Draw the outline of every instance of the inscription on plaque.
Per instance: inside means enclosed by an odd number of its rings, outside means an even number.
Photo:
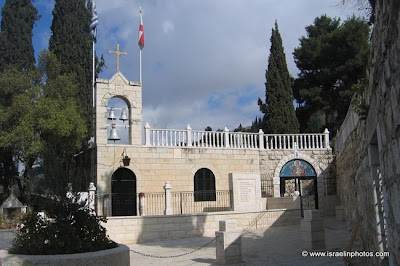
[[[239,178],[238,183],[239,191],[239,199],[240,203],[250,202],[254,202],[255,200],[255,180],[240,180]]]

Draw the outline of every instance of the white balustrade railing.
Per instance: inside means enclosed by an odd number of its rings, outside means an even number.
[[[233,133],[229,133],[229,140],[230,146],[231,148],[252,149],[258,149],[259,147],[258,142],[259,134],[257,133],[236,132],[235,132],[231,132]]]
[[[329,132],[326,128],[323,133],[289,134],[264,134],[261,129],[259,133],[237,132],[230,132],[226,127],[223,132],[207,131],[202,131],[192,130],[189,124],[186,130],[152,129],[146,123],[145,130],[145,146],[178,147],[214,148],[252,149],[267,150],[292,150],[296,149],[303,150],[312,150],[331,149],[329,143]]]
[[[327,145],[325,142],[326,137],[324,132],[323,134],[308,133],[306,134],[264,134],[264,148],[268,150],[290,150],[295,149],[295,144],[297,149],[306,150],[316,150],[330,148],[328,143]]]

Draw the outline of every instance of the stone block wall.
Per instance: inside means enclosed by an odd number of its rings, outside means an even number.
[[[299,224],[301,219],[300,210],[289,210],[282,209],[278,210],[268,210],[260,212],[225,212],[205,213],[189,215],[148,216],[136,217],[109,217],[107,223],[103,224],[106,229],[111,239],[119,243],[128,244],[170,239],[178,239],[204,236],[209,237],[214,237],[216,232],[219,228],[219,221],[224,220],[235,220],[237,223],[237,229],[240,230],[268,228],[272,226],[280,226],[294,224]]]
[[[229,173],[259,173],[259,150],[221,149],[192,148],[170,147],[141,147],[113,145],[105,145],[97,147],[98,156],[97,160],[97,193],[101,194],[110,193],[111,176],[116,169],[121,166],[121,155],[125,147],[128,156],[132,159],[128,168],[135,173],[137,180],[137,192],[164,192],[163,187],[166,181],[170,182],[172,186],[172,191],[194,191],[194,176],[197,170],[204,168],[210,169],[215,174],[216,190],[229,190]]]
[[[392,265],[400,265],[400,127],[400,0],[388,0],[386,1],[369,1],[374,3],[375,20],[371,40],[371,49],[367,74],[367,86],[364,92],[364,99],[369,107],[366,120],[359,122],[357,128],[350,135],[346,141],[342,152],[337,155],[337,162],[338,176],[340,180],[340,198],[343,204],[345,217],[348,223],[354,223],[356,215],[361,214],[364,218],[359,233],[361,246],[369,251],[388,250],[390,254],[389,260]],[[377,265],[377,258],[368,259],[368,264]],[[387,241],[377,241],[383,235],[380,230],[384,232],[387,237]],[[378,202],[374,196],[374,192],[378,187]],[[378,211],[375,206],[379,206],[382,201],[383,207]],[[377,185],[372,187],[374,180]]]
[[[377,223],[374,205],[374,189],[372,177],[369,171],[368,160],[368,154],[365,142],[365,123],[361,122],[357,128],[357,130],[350,134],[341,153],[336,157],[337,169],[337,175],[339,186],[338,192],[346,221],[348,225],[354,225],[358,216],[363,216],[363,221],[358,231],[358,235],[361,250],[372,251],[378,251]],[[370,264],[378,264],[377,258],[372,258]]]

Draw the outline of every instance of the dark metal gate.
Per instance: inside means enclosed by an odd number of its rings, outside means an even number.
[[[133,216],[137,215],[137,211],[136,186],[136,176],[132,171],[127,168],[121,167],[115,171],[112,177],[112,182],[111,186],[112,192],[111,196],[112,206],[112,216]]]
[[[301,205],[301,215],[303,216],[304,210],[314,209],[318,209],[318,198],[317,181],[317,177],[280,177],[280,192],[282,197],[290,197],[295,195],[295,191],[298,191],[299,193]]]
[[[303,216],[304,210],[313,209],[318,209],[318,202],[317,179],[317,175],[314,169],[311,164],[303,160],[299,159],[295,159],[286,163],[282,168],[280,174],[280,193],[282,197],[294,196],[296,191],[300,192],[299,193],[301,205],[301,215]]]

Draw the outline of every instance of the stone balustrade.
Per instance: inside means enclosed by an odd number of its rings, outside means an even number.
[[[266,134],[260,129],[259,133],[239,132],[230,132],[227,127],[222,131],[218,132],[214,131],[202,131],[194,130],[188,125],[186,130],[164,129],[151,129],[149,124],[146,122],[145,131],[145,146],[154,147],[184,147],[207,148],[219,148],[248,149],[271,150],[320,150],[331,149],[329,142],[329,132],[327,128],[323,133],[289,134]]]

